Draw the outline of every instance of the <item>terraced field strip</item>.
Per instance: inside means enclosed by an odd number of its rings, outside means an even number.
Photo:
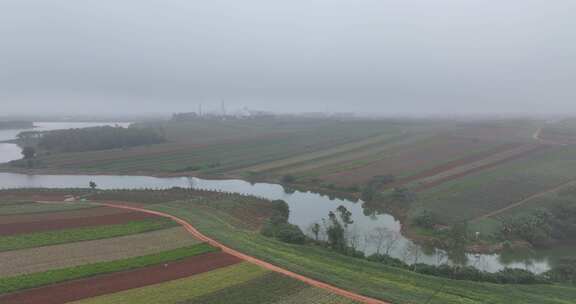
[[[264,268],[287,276],[318,288],[324,289],[332,293],[357,301],[368,304],[389,304],[389,303],[376,299],[360,295],[337,287],[293,272],[256,258],[245,254],[226,246],[211,238],[210,238],[203,234],[186,221],[173,215],[158,211],[150,210],[142,208],[123,205],[116,203],[100,203],[103,205],[109,207],[131,210],[143,212],[165,217],[173,220],[181,225],[196,238],[222,250],[223,251],[242,260],[255,264]]]
[[[522,158],[534,153],[546,150],[549,146],[544,145],[528,146],[524,149],[519,149],[513,153],[507,153],[500,157],[496,157],[485,162],[483,161],[454,169],[449,172],[444,172],[436,176],[431,177],[421,182],[421,184],[416,187],[415,191],[422,191],[439,185],[445,182],[453,180],[476,172],[495,167],[501,164],[518,159]]]
[[[289,158],[267,163],[260,164],[252,167],[243,168],[242,171],[262,172],[265,171],[275,171],[279,170],[286,171],[282,169],[291,168],[297,168],[297,167],[312,161],[317,163],[322,159],[329,158],[348,153],[376,146],[379,146],[390,143],[396,143],[407,136],[405,131],[401,135],[393,136],[390,134],[386,134],[372,137],[349,143],[336,147],[328,149],[296,156]]]
[[[513,149],[490,155],[482,159],[458,166],[457,166],[434,175],[429,176],[416,180],[411,181],[415,184],[418,184],[417,189],[422,190],[456,178],[501,164],[501,163],[523,157],[531,153],[545,149],[547,146],[537,145],[524,145]]]
[[[104,207],[93,207],[91,208],[74,209],[67,211],[63,211],[47,212],[27,214],[0,215],[0,225],[4,224],[23,223],[50,220],[54,220],[84,218],[90,216],[94,216],[115,215],[128,212],[128,211]],[[64,204],[70,204],[69,202]]]
[[[502,143],[490,142],[478,142],[473,139],[457,138],[446,136],[434,136],[400,146],[396,146],[392,149],[364,158],[329,166],[326,166],[312,170],[312,174],[306,174],[307,177],[316,177],[322,180],[342,186],[359,185],[370,181],[376,175],[393,175],[400,179],[408,177],[449,162],[471,156],[488,153],[502,147]]]
[[[156,304],[161,303],[165,304],[180,303],[190,299],[198,298],[211,293],[220,291],[251,280],[256,279],[268,273],[262,268],[245,262],[198,274],[193,276],[169,282],[162,283],[146,287],[134,289],[75,302],[70,304],[124,304],[128,303],[149,304]]]
[[[153,254],[128,258],[124,259],[87,264],[71,267],[19,275],[10,277],[0,277],[0,295],[11,293],[53,284],[92,277],[99,275],[131,270],[183,260],[191,257],[213,252],[218,252],[219,250],[205,243],[174,249]]]
[[[312,287],[304,283],[274,272],[268,272],[261,276],[246,282],[234,285],[205,295],[192,298],[185,301],[179,302],[179,304],[212,304],[225,303],[230,304],[267,303],[283,303],[293,301],[297,301],[294,303],[328,303],[332,304],[341,303],[354,303],[354,301],[348,299],[318,288]]]
[[[5,251],[16,250],[44,246],[83,241],[109,238],[146,232],[163,229],[176,226],[174,222],[164,218],[150,218],[142,221],[134,221],[123,224],[101,226],[85,227],[52,231],[6,236],[0,236],[0,252]]]
[[[0,252],[0,261],[10,261],[10,263],[0,263],[0,277],[6,277],[45,271],[94,263],[124,259],[139,256],[153,254],[182,247],[190,246],[199,242],[195,239],[181,227],[176,227],[150,232],[107,239],[79,242],[4,252]]]
[[[54,212],[71,210],[84,209],[90,209],[96,207],[88,203],[84,204],[63,203],[62,201],[55,203],[49,204],[30,201],[26,201],[24,202],[12,202],[14,203],[0,205],[0,216],[10,215],[33,214]]]
[[[546,195],[552,193],[559,191],[567,187],[571,186],[576,185],[576,180],[572,180],[561,184],[558,186],[539,193],[534,194],[524,199],[505,207],[491,212],[476,218],[471,221],[477,221],[488,218],[494,217],[512,209],[519,207],[527,203],[532,200]]]
[[[43,232],[60,230],[74,228],[88,227],[121,224],[133,221],[138,221],[152,218],[155,216],[134,212],[128,212],[124,213],[95,216],[91,216],[80,218],[63,219],[47,220],[43,220],[32,222],[0,224],[0,236],[5,236],[39,232]]]
[[[6,295],[0,297],[0,304],[22,304],[27,303],[60,304],[78,300],[160,283],[183,278],[239,263],[242,260],[223,252],[214,252],[179,260],[128,271],[117,272],[46,286]],[[170,294],[161,294],[166,297]],[[163,303],[159,301],[154,303]]]

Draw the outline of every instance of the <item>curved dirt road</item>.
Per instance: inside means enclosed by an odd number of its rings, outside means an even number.
[[[101,205],[109,207],[137,211],[169,218],[175,221],[181,225],[191,234],[198,239],[220,249],[224,252],[248,262],[258,265],[272,271],[283,274],[290,277],[301,281],[315,287],[323,289],[352,300],[368,304],[391,304],[391,303],[364,296],[315,280],[279,267],[251,256],[249,256],[224,245],[215,240],[208,237],[200,232],[189,223],[186,221],[175,216],[161,212],[137,207],[122,205],[114,203],[98,203]]]

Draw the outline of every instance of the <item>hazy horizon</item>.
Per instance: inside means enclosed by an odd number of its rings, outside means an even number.
[[[352,112],[388,115],[513,114],[576,114],[576,2],[567,0],[550,1],[516,0],[503,2],[440,0],[435,1],[417,0],[395,1],[379,0],[298,0],[281,2],[260,0],[235,1],[229,0],[199,1],[169,0],[134,1],[4,0],[0,5],[2,47],[0,51],[0,93],[1,115],[28,114],[61,114],[164,113],[196,110],[200,103],[207,110],[219,110],[222,100],[230,110],[244,108],[280,112]]]

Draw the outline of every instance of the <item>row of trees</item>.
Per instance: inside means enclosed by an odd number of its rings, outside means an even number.
[[[42,149],[50,151],[67,152],[78,152],[96,150],[101,150],[119,148],[124,148],[143,145],[155,144],[165,142],[165,139],[158,130],[150,128],[127,128],[119,127],[106,126],[102,127],[96,127],[76,129],[57,130],[42,132],[23,132],[17,137],[29,147],[33,143]]]
[[[515,217],[509,219],[504,222],[502,230],[503,237],[507,239],[521,239],[526,241],[535,246],[539,246],[544,245],[553,240],[572,240],[576,239],[576,205],[571,205],[566,203],[549,209],[544,209],[536,210],[528,214]]]
[[[327,217],[320,222],[312,224],[309,230],[313,238],[307,238],[296,226],[287,224],[288,214],[287,205],[282,201],[276,201],[278,211],[262,230],[264,235],[276,238],[286,242],[299,244],[310,243],[322,246],[346,255],[384,264],[388,266],[401,268],[423,274],[448,278],[456,280],[465,280],[505,284],[541,284],[556,281],[566,282],[576,277],[576,263],[571,267],[562,267],[541,275],[535,274],[527,270],[506,268],[495,273],[485,272],[471,266],[466,266],[466,261],[450,253],[437,254],[441,260],[437,261],[439,266],[420,263],[421,249],[417,244],[408,244],[404,251],[404,260],[391,257],[391,252],[400,244],[401,238],[399,233],[383,228],[376,229],[374,234],[365,236],[364,243],[370,242],[375,245],[376,253],[365,257],[363,251],[358,250],[358,237],[351,229],[353,222],[352,213],[343,206],[339,206],[335,211],[329,212]],[[454,224],[449,230],[450,247],[463,249],[468,240],[469,235],[466,222]],[[454,265],[446,264],[448,256],[452,261],[456,261]],[[465,255],[464,251],[458,251]]]
[[[0,121],[0,129],[26,129],[33,128],[34,126],[33,122],[29,121]]]

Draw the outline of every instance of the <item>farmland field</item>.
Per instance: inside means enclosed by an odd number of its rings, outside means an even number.
[[[86,202],[45,203],[67,199],[75,191],[24,195],[26,190],[7,192],[0,204],[0,258],[15,262],[0,269],[4,290],[0,303],[18,303],[23,299],[50,304],[74,301],[81,303],[157,303],[161,294],[165,303],[244,303],[301,303],[304,298],[315,303],[352,303],[334,294],[265,270],[190,238],[171,220],[138,212],[101,207],[97,203],[109,201],[161,211],[186,219],[202,232],[239,251],[302,275],[363,295],[396,303],[545,303],[571,303],[576,294],[572,286],[551,283],[532,286],[510,284],[506,285],[433,277],[405,269],[343,255],[313,243],[293,245],[260,235],[259,230],[269,224],[274,213],[268,200],[229,193],[176,188],[169,190],[76,190]],[[354,215],[373,218],[374,222],[394,213],[401,234],[432,239],[462,222],[469,222],[472,231],[497,234],[504,220],[539,209],[576,201],[559,186],[576,181],[576,146],[547,142],[539,136],[541,122],[525,121],[474,123],[447,121],[397,121],[274,120],[270,121],[222,121],[162,122],[154,126],[166,133],[169,142],[164,144],[94,152],[39,154],[34,170],[39,172],[112,173],[173,176],[190,175],[281,182],[286,186],[277,197],[290,201],[289,196],[302,197],[302,204],[313,204],[316,196],[304,190],[335,191],[358,199],[377,177],[394,176],[394,181],[374,189],[377,193],[373,202],[353,205]],[[323,206],[310,206],[310,214],[294,213],[325,224]],[[389,196],[403,191],[411,195],[398,210],[388,211],[396,203]],[[416,218],[428,211],[435,222],[426,228],[416,227]],[[276,191],[280,186],[258,183],[251,186],[262,188],[262,196],[269,197],[265,191]],[[552,262],[544,261],[541,272],[547,271]],[[194,246],[208,246],[194,255]],[[498,265],[516,265],[516,259],[512,261]],[[492,238],[496,246],[503,240]],[[14,170],[8,164],[1,169]],[[508,259],[504,254],[495,258]]]
[[[11,263],[2,266],[0,270],[0,276],[12,276],[27,273],[39,272],[64,267],[78,266],[83,264],[101,262],[157,253],[164,251],[192,245],[199,241],[193,239],[183,228],[175,227],[150,232],[118,237],[90,241],[76,242],[58,245],[38,247],[28,249],[0,252],[0,259],[4,261],[11,261]]]
[[[549,189],[576,178],[576,172],[572,169],[576,166],[575,147],[554,147],[534,154],[529,157],[517,159],[508,163],[454,180],[425,191],[419,194],[419,207],[435,210],[448,221],[469,220],[482,215],[505,207],[532,195]]]
[[[146,220],[130,222],[123,224],[110,225],[59,230],[46,232],[37,232],[18,235],[4,236],[0,236],[0,252],[5,251],[29,248],[75,242],[107,238],[147,232],[176,226],[176,224],[166,219],[148,219]]]
[[[200,243],[187,232],[168,219],[157,219],[153,217],[120,225],[107,225],[105,220],[100,226],[27,233],[3,237],[2,242],[4,252],[0,252],[0,259],[13,261],[0,265],[0,304],[28,303],[59,304],[74,301],[81,303],[180,303],[218,303],[219,299],[226,298],[226,303],[298,303],[303,300],[318,303],[350,303],[354,302],[251,264],[243,263],[238,258],[223,252],[205,243]],[[203,191],[193,193],[186,191],[126,191],[101,193],[92,195],[119,198],[129,193],[140,193],[152,200],[151,206],[161,204],[158,199],[182,198],[184,192],[194,207],[227,218],[227,225],[236,229],[258,229],[264,219],[270,216],[269,204],[260,199]],[[127,211],[112,212],[109,207],[96,207],[91,208],[63,210],[55,207],[54,212],[30,213],[4,219],[5,225],[24,225],[67,220],[66,213],[73,220],[132,214]],[[163,225],[152,230],[130,230],[145,222],[149,229],[154,221]],[[37,204],[40,208],[45,204]]]

